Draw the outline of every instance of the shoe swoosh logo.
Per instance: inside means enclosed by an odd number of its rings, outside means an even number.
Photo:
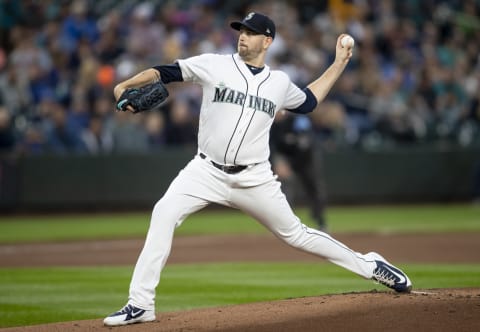
[[[406,283],[406,279],[403,275],[398,273],[388,266],[384,265],[384,268],[388,269],[391,272],[396,276],[398,277],[400,281],[399,283]]]
[[[134,318],[141,316],[145,311],[146,310],[140,310],[136,312],[135,313],[132,309],[132,313],[131,311],[130,315],[133,319]]]

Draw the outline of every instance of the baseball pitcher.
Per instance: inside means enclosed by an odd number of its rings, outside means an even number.
[[[335,60],[321,76],[303,89],[296,86],[284,72],[270,69],[264,62],[266,54],[275,37],[275,26],[273,21],[265,15],[251,12],[242,21],[232,22],[229,26],[239,31],[237,53],[229,55],[205,54],[150,68],[118,84],[114,89],[118,110],[140,112],[136,97],[142,97],[141,87],[151,85],[185,81],[199,84],[203,90],[203,96],[199,121],[198,152],[173,181],[164,195],[154,206],[150,225],[143,249],[137,261],[131,281],[128,302],[125,307],[104,319],[104,325],[115,326],[155,320],[155,291],[160,279],[160,275],[170,253],[174,231],[189,215],[213,203],[238,209],[253,217],[281,240],[292,246],[326,259],[367,279],[372,279],[398,292],[410,292],[411,282],[406,274],[376,253],[362,254],[354,251],[325,233],[308,227],[302,223],[292,210],[283,193],[269,162],[269,132],[276,113],[281,110],[302,114],[310,113],[324,99],[347,65],[352,55],[352,46],[342,46],[343,33],[337,39]],[[146,91],[153,106],[169,95],[161,89],[159,92]]]

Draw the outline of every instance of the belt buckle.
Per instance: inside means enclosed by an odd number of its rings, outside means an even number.
[[[230,174],[235,173],[236,168],[237,168],[236,166],[232,166],[222,165],[222,171],[224,171],[226,173]]]
[[[215,162],[212,160],[210,160],[210,162],[213,166],[222,171],[228,174],[235,174],[245,169],[246,167],[247,166],[233,165],[225,165],[219,164]],[[206,159],[207,158],[205,154],[201,153],[199,153],[199,155],[202,159]]]

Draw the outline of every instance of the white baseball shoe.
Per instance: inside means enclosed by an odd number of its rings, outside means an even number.
[[[387,261],[380,255],[374,252],[367,254],[367,256],[371,257],[375,260],[376,268],[374,269],[372,279],[377,282],[386,286],[400,293],[409,293],[412,287],[412,283],[406,274],[398,268],[391,264]]]
[[[146,310],[136,307],[131,304],[127,304],[126,306],[119,311],[113,313],[104,319],[104,325],[109,326],[118,326],[144,322],[150,322],[156,320],[155,314],[153,310]]]

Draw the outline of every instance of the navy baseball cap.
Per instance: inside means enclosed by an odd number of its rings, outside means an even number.
[[[260,34],[274,38],[275,36],[275,25],[273,21],[267,16],[259,13],[251,12],[241,21],[236,21],[231,23],[230,26],[234,29],[238,31],[240,30],[242,26],[243,26],[251,30]]]

